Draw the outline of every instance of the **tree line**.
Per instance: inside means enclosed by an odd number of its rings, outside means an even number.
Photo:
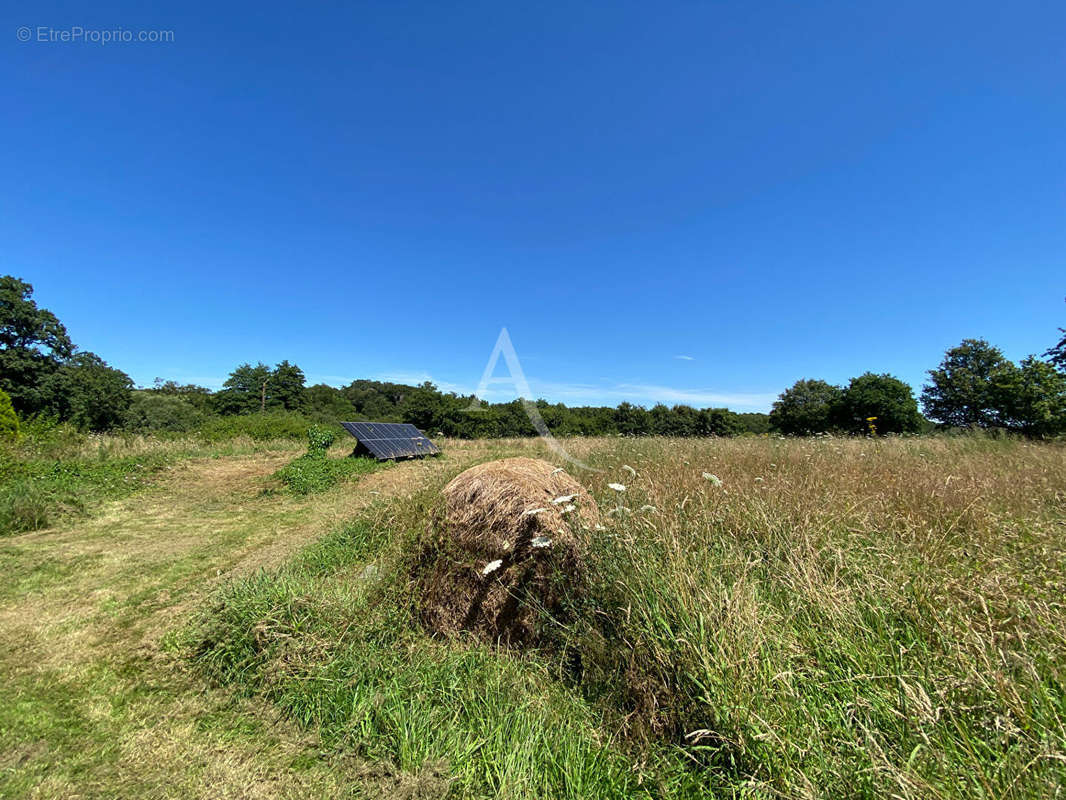
[[[430,433],[467,438],[527,436],[536,435],[523,400],[490,404],[471,395],[441,392],[430,382],[418,386],[358,379],[345,386],[308,385],[301,367],[286,360],[274,365],[245,363],[235,367],[219,391],[157,378],[152,387],[136,388],[129,376],[92,353],[78,349],[54,314],[37,306],[31,285],[13,276],[0,277],[0,388],[19,417],[44,416],[66,421],[82,429],[98,431],[121,429],[141,432],[241,428],[240,421],[274,419],[293,426],[363,420],[409,422]],[[1031,436],[1052,436],[1066,433],[1066,335],[1040,359],[1032,356],[1015,365],[984,340],[968,340],[949,350],[921,393],[922,414],[912,388],[894,376],[867,372],[843,386],[803,378],[781,394],[770,413],[737,413],[725,408],[698,409],[685,405],[643,407],[625,402],[616,407],[551,404],[541,398],[534,406],[555,435],[619,435],[722,436],[775,433],[792,435],[917,433],[936,427],[1003,429]],[[0,397],[0,423],[7,412]]]

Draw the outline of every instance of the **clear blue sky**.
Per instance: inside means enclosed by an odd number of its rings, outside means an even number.
[[[985,337],[1015,360],[1053,345],[1066,310],[1066,3],[708,3],[266,3],[246,4],[9,3],[2,14],[0,269],[33,282],[39,302],[57,313],[76,341],[147,385],[156,376],[217,386],[238,362],[290,359],[314,380],[338,384],[357,377],[434,381],[446,388],[474,389],[502,326],[507,326],[536,394],[570,403],[679,402],[759,410],[801,376],[840,382],[868,370],[894,373],[917,387],[946,349],[966,337]],[[38,28],[174,31],[170,43],[40,42]],[[18,41],[19,26],[31,28],[31,42]]]

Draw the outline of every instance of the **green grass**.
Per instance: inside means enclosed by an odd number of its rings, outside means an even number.
[[[430,638],[413,620],[412,557],[436,486],[380,510],[317,543],[277,573],[262,573],[228,587],[202,616],[188,639],[194,660],[215,682],[270,699],[290,718],[321,732],[332,747],[405,771],[446,764],[454,797],[579,797],[653,796],[1030,798],[1053,796],[1066,784],[1066,529],[1066,453],[1061,446],[977,440],[829,440],[642,441],[592,443],[581,457],[605,472],[582,474],[604,508],[618,503],[606,481],[625,481],[624,509],[589,541],[590,586],[573,598],[574,622],[559,632],[554,648],[520,654],[473,642]],[[722,477],[721,487],[701,477],[705,471]]]
[[[170,460],[164,452],[125,457],[81,458],[23,461],[0,455],[0,535],[45,528],[68,516],[82,514],[104,500],[123,496],[149,484],[155,474],[167,466]]]
[[[261,573],[226,587],[187,635],[186,645],[204,672],[222,684],[269,697],[290,717],[319,732],[328,746],[402,773],[414,774],[439,764],[456,796],[536,798],[634,797],[654,792],[641,781],[652,776],[637,769],[601,728],[599,711],[554,677],[551,662],[498,652],[493,648],[432,640],[411,624],[402,590],[394,535],[368,523],[355,523],[318,541],[278,573]],[[662,769],[656,778],[666,779],[671,771]]]
[[[383,464],[373,459],[358,457],[331,458],[325,453],[308,453],[298,457],[277,472],[275,476],[283,482],[292,494],[303,495],[326,491],[338,483],[356,476],[367,474],[382,468]]]

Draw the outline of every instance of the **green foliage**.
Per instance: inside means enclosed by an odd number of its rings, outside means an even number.
[[[853,434],[861,434],[873,429],[880,434],[897,433],[915,433],[921,430],[922,422],[911,387],[902,381],[888,374],[877,375],[869,372],[853,379],[840,397],[832,414],[837,426],[844,431]]]
[[[247,363],[239,365],[230,375],[214,398],[216,410],[225,415],[234,414],[263,413],[269,411],[286,411],[305,414],[310,408],[304,383],[305,379],[302,369],[286,360],[279,363],[272,369],[261,362],[253,366]]]
[[[295,459],[276,473],[275,477],[281,480],[293,494],[302,495],[326,491],[338,483],[351,477],[368,473],[381,468],[382,464],[373,459],[357,457],[329,458],[323,450],[313,450]]]
[[[407,582],[380,558],[393,537],[390,532],[365,523],[354,523],[320,540],[277,573],[256,575],[224,588],[186,634],[187,649],[205,674],[246,694],[261,693],[274,700],[285,713],[319,732],[327,748],[353,749],[364,759],[404,773],[421,773],[427,764],[445,763],[439,793],[459,797],[506,797],[519,800],[610,798],[645,798],[666,794],[685,778],[681,768],[634,767],[621,748],[601,732],[600,710],[553,678],[545,661],[516,657],[490,648],[464,647],[428,638],[413,624],[404,600],[393,587]],[[649,758],[657,767],[662,761],[653,750]]]
[[[1061,371],[1066,372],[1066,329],[1059,329],[1064,335],[1056,345],[1048,350],[1045,354],[1053,365]]]
[[[218,441],[243,436],[262,441],[274,439],[303,439],[306,435],[311,423],[306,417],[292,412],[267,412],[217,417],[207,420],[200,429],[201,436],[208,441]]]
[[[186,432],[196,429],[205,421],[205,414],[181,395],[143,392],[137,392],[127,412],[125,426],[129,430],[140,432]]]
[[[17,415],[14,410],[10,396],[2,390],[0,390],[0,440],[6,439],[9,440],[16,438],[19,432],[19,420]]]
[[[807,435],[832,430],[834,413],[843,393],[840,387],[828,384],[824,381],[803,379],[798,381],[791,387],[781,394],[775,403],[769,416],[770,425],[776,430],[787,435]]]
[[[923,389],[921,397],[926,416],[945,425],[962,428],[979,428],[1004,427],[1010,422],[1005,413],[1006,399],[1004,395],[1016,380],[1016,367],[1004,357],[999,349],[980,339],[966,339],[958,346],[949,350],[938,368],[929,371],[930,381]]]
[[[364,415],[360,414],[340,389],[324,384],[317,384],[307,389],[307,395],[310,408],[309,414],[318,421],[335,424],[345,421],[359,421],[365,419]]]
[[[116,458],[67,458],[62,460],[46,459],[24,460],[7,452],[0,454],[0,536],[44,528],[67,516],[82,514],[93,505],[104,499],[122,496],[146,485],[153,475],[166,465],[168,459],[161,454]]]
[[[48,376],[55,372],[63,361],[71,357],[75,349],[64,327],[52,312],[39,308],[32,298],[33,286],[11,275],[0,277],[0,388],[9,394],[17,411],[24,416],[42,411],[46,404],[41,395],[41,388]]]
[[[1051,364],[1031,356],[1023,361],[1017,370],[1001,375],[997,393],[1004,398],[1003,414],[1011,428],[1028,436],[1043,437],[1066,433],[1066,374],[1055,369]],[[1011,380],[1009,384],[1002,381]]]
[[[326,453],[336,440],[336,432],[331,429],[318,425],[313,425],[307,430],[308,446],[308,456],[316,456],[325,457]]]
[[[285,360],[275,366],[268,388],[270,404],[285,410],[301,413],[307,413],[310,407],[305,388],[305,377],[303,372],[298,366]]]
[[[41,391],[46,411],[81,428],[94,431],[105,431],[122,425],[132,400],[132,382],[128,375],[112,367],[93,353],[84,352],[75,354],[44,380]]]
[[[193,384],[179,384],[173,380],[165,381],[160,378],[156,378],[153,387],[142,391],[149,394],[178,397],[204,414],[210,413],[213,409],[212,401],[214,396],[211,390],[205,387]]]
[[[267,408],[267,392],[272,372],[268,366],[261,362],[254,366],[246,363],[235,368],[223,385],[223,389],[216,393],[214,397],[215,406],[218,412],[225,415],[258,413],[264,413]]]

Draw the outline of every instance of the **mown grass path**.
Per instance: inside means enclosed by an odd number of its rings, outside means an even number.
[[[0,797],[196,797],[227,798],[347,796],[349,781],[344,770],[323,760],[313,737],[277,719],[277,714],[209,689],[164,647],[167,634],[183,622],[191,608],[231,576],[271,566],[375,500],[407,492],[431,472],[455,466],[457,460],[405,462],[321,494],[300,498],[274,491],[270,476],[296,454],[292,450],[252,455],[187,460],[168,470],[156,487],[103,507],[95,516],[54,528],[0,540],[0,672],[5,690],[0,709]]]

